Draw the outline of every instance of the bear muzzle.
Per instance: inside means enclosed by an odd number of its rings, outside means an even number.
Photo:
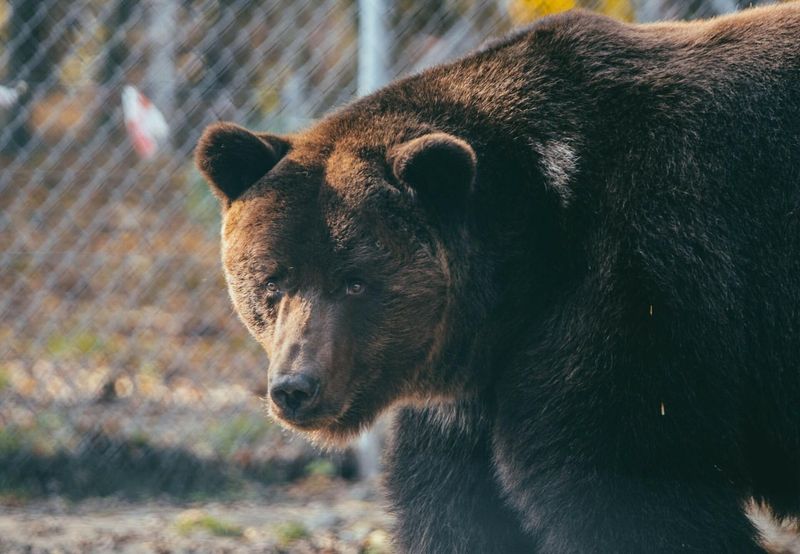
[[[283,419],[293,423],[302,423],[314,410],[318,403],[320,396],[320,380],[309,373],[301,371],[279,376],[274,381],[269,391],[270,400],[280,413],[276,414]]]

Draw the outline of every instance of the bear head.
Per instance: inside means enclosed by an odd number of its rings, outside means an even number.
[[[462,235],[463,207],[477,177],[476,151],[463,139],[422,125],[385,121],[379,125],[332,118],[303,133],[286,137],[251,132],[228,122],[212,125],[204,132],[196,150],[196,162],[222,205],[222,260],[230,295],[241,319],[269,356],[267,406],[274,418],[324,444],[340,443],[354,436],[394,402],[433,399],[450,385],[434,372],[449,332],[447,321],[459,275],[454,269],[447,243]]]

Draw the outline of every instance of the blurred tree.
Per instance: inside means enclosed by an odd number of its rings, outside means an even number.
[[[539,17],[581,7],[590,9],[622,20],[631,21],[635,19],[635,9],[631,0],[507,0],[507,7],[510,16],[516,25],[530,22]]]
[[[7,132],[10,136],[10,141],[4,146],[13,150],[21,149],[29,143],[32,135],[29,122],[31,102],[57,84],[58,76],[56,69],[68,48],[70,35],[77,21],[77,12],[71,3],[54,0],[12,0],[9,27],[9,80],[27,82],[26,92],[20,97],[17,110],[9,120]]]

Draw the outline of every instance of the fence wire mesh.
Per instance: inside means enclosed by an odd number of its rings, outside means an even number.
[[[378,81],[398,77],[466,52],[490,38],[547,13],[580,6],[629,20],[681,19],[715,15],[742,7],[732,0],[503,0],[476,2],[465,0],[321,0],[0,0],[0,371],[0,494],[101,494],[151,487],[153,491],[179,493],[220,484],[194,471],[203,467],[226,479],[222,464],[269,481],[297,473],[295,461],[312,459],[305,444],[277,430],[263,416],[258,398],[265,391],[265,358],[235,318],[226,295],[218,261],[218,208],[191,162],[192,149],[203,126],[221,118],[276,133],[296,130],[376,84],[363,73],[368,62],[379,69]],[[141,146],[141,130],[126,124],[121,99],[131,85],[153,103],[136,96],[140,109],[158,108],[168,131],[154,149]],[[365,6],[378,10],[378,43],[369,44],[358,19]]]

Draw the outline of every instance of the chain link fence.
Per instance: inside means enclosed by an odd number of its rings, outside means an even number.
[[[218,207],[190,161],[193,147],[202,127],[220,118],[275,133],[295,130],[383,82],[467,52],[486,40],[542,15],[580,5],[628,20],[696,18],[741,8],[734,0],[485,0],[320,0],[0,0],[0,495],[80,495],[147,491],[187,494],[202,488],[218,491],[235,476],[265,481],[285,479],[320,467],[315,453],[301,440],[279,430],[264,417],[259,399],[265,392],[265,357],[239,324],[227,299],[218,260]],[[126,94],[140,120],[122,109]]]

